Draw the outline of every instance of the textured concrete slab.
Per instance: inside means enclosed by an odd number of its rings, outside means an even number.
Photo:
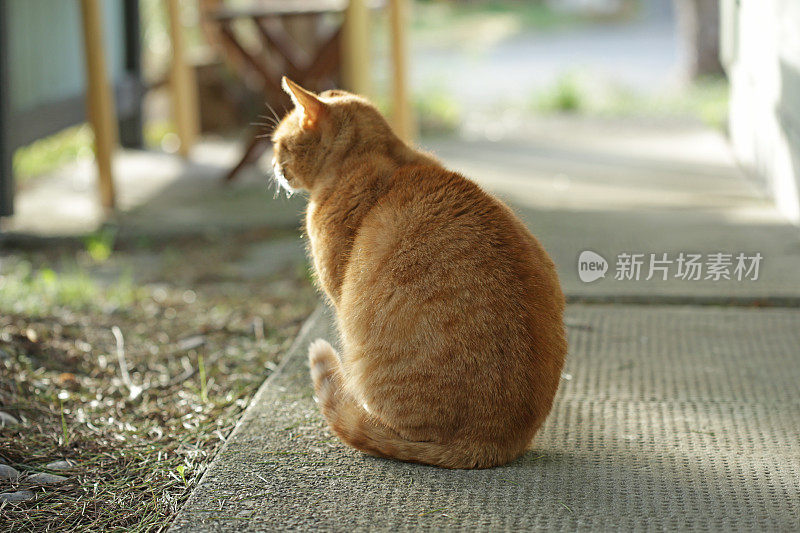
[[[570,354],[553,412],[527,455],[508,466],[484,471],[452,471],[368,457],[345,447],[328,433],[314,403],[304,354],[309,340],[319,337],[335,340],[330,314],[320,309],[311,318],[277,372],[265,383],[173,525],[173,531],[366,530],[521,530],[718,530],[757,531],[790,530],[800,528],[800,441],[798,437],[800,364],[800,310],[574,305],[568,309]]]

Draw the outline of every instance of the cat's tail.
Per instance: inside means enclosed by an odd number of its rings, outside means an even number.
[[[319,339],[310,344],[309,353],[311,375],[320,408],[331,430],[345,443],[370,455],[455,469],[487,468],[506,463],[520,455],[523,450],[513,451],[493,446],[478,447],[473,443],[449,443],[423,442],[407,440],[358,405],[344,388],[338,358],[334,350],[328,342]]]

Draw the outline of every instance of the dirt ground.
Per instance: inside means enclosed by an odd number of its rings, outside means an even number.
[[[5,251],[0,256],[0,410],[4,427],[0,428],[0,461],[20,473],[0,480],[0,493],[16,493],[22,502],[0,501],[0,531],[86,530],[164,530],[236,422],[256,389],[268,376],[317,301],[297,233],[253,230],[234,236],[196,237],[153,243],[142,239],[132,243],[115,242],[113,231],[105,231],[84,241]],[[44,478],[36,473],[52,473],[66,479]]]

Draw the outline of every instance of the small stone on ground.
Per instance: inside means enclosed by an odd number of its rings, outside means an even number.
[[[13,416],[3,411],[0,411],[0,427],[2,427],[19,424],[19,420]]]
[[[5,480],[15,480],[19,478],[19,472],[14,468],[8,465],[0,464],[0,479]]]
[[[47,464],[46,467],[47,469],[59,471],[72,469],[76,465],[72,461],[66,460],[58,460]]]
[[[35,495],[32,491],[27,490],[15,491],[17,492],[4,493],[0,494],[0,502],[23,502],[28,501],[33,499]]]
[[[196,335],[183,339],[179,341],[178,346],[181,351],[187,351],[196,349],[202,346],[206,343],[205,337],[201,335]]]
[[[69,478],[62,476],[53,474],[45,473],[37,473],[28,477],[26,481],[33,483],[45,485],[46,484],[54,484],[61,483],[67,480]]]

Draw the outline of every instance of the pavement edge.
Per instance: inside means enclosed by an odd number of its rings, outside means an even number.
[[[186,510],[192,506],[195,495],[206,488],[204,486],[211,471],[216,467],[220,457],[224,454],[230,443],[235,440],[244,425],[254,414],[272,384],[281,376],[289,362],[299,356],[304,356],[308,345],[319,324],[326,318],[326,306],[320,303],[305,321],[290,347],[275,370],[269,375],[256,392],[231,432],[206,468],[198,483],[182,506],[171,520],[168,531],[176,531],[180,528],[178,519]]]

